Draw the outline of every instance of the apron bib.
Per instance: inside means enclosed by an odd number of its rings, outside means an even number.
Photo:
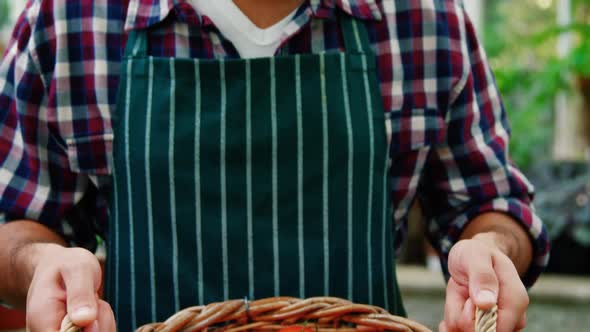
[[[147,55],[147,31],[131,32],[122,66],[114,156],[115,162],[108,243],[107,297],[116,315],[119,331],[132,331],[142,324],[163,320],[185,307],[238,298],[258,299],[275,296],[311,297],[329,295],[384,307],[393,313],[404,315],[395,278],[392,210],[388,193],[388,150],[383,109],[376,71],[376,62],[364,26],[341,12],[339,18],[347,51],[253,59],[209,60],[152,57]]]

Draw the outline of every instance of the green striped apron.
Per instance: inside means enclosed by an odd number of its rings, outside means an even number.
[[[161,321],[179,310],[188,306],[244,297],[255,299],[274,296],[307,297],[329,295],[384,307],[397,314],[403,314],[394,271],[393,225],[388,190],[388,147],[385,128],[385,120],[376,71],[376,61],[364,26],[348,15],[338,14],[347,51],[283,56],[246,60],[207,60],[151,57],[147,55],[147,31],[131,32],[122,68],[115,134],[113,190],[108,241],[107,297],[115,312],[119,331],[130,331],[147,322]]]

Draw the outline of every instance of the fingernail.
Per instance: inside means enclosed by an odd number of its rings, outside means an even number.
[[[477,295],[477,302],[482,303],[496,303],[496,295],[492,291],[486,290],[481,290],[483,291],[479,291]]]
[[[70,319],[74,321],[85,321],[95,318],[91,316],[94,314],[93,313],[91,308],[87,306],[83,306],[74,310],[70,315]]]

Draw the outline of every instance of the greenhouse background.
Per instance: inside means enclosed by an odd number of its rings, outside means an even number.
[[[512,135],[510,147],[510,156],[536,187],[536,206],[538,213],[548,226],[554,244],[548,273],[531,291],[532,303],[529,312],[529,331],[590,331],[590,219],[590,0],[463,0],[484,44],[508,113]],[[444,284],[434,265],[428,264],[430,250],[424,245],[419,207],[413,212],[414,226],[410,229],[411,241],[400,253],[406,264],[399,272],[410,317],[434,327],[442,317]],[[0,0],[0,53],[7,44],[13,25],[26,1]],[[0,330],[17,328],[7,323],[9,317],[20,317],[13,313],[4,316],[0,309]]]

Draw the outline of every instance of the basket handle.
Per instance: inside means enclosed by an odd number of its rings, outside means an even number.
[[[61,325],[60,332],[82,332],[82,329],[73,324],[69,317],[70,316],[66,314],[66,315],[63,320]]]
[[[485,311],[478,308],[476,309],[475,326],[475,332],[496,332],[497,315],[498,307],[495,305],[492,309]]]

